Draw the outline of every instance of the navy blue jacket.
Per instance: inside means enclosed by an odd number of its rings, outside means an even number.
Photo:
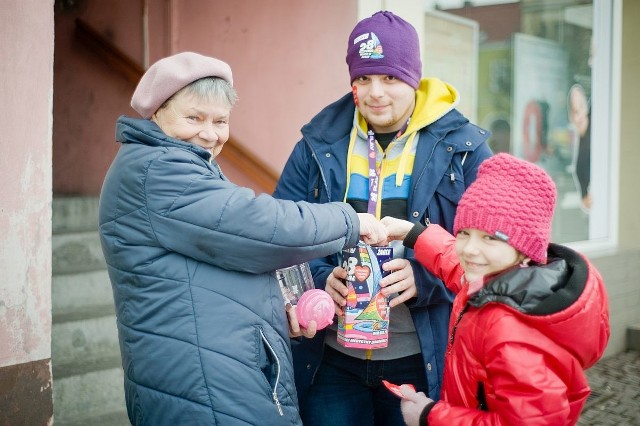
[[[454,108],[420,131],[413,171],[406,219],[415,222],[428,220],[439,224],[451,232],[457,204],[466,188],[475,180],[479,164],[492,154],[486,142],[490,133],[472,124]],[[273,196],[279,198],[321,203],[344,200],[346,186],[348,145],[353,124],[355,107],[350,93],[324,109],[302,128],[303,139],[298,142],[286,164]],[[407,250],[405,256],[412,264],[418,292],[417,298],[407,303],[415,324],[424,360],[430,398],[439,399],[444,363],[444,354],[447,342],[447,330],[453,297],[443,284],[414,259],[412,250]],[[324,333],[319,332],[314,339],[296,339],[292,343],[297,388],[301,406],[322,358]],[[324,288],[328,276],[338,260],[336,255],[310,262],[317,288]]]

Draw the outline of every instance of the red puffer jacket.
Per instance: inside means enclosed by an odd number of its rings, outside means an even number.
[[[428,425],[571,425],[576,423],[590,391],[584,370],[592,365],[602,356],[610,335],[609,324],[608,300],[600,274],[585,258],[568,248],[553,244],[549,246],[547,264],[522,268],[517,266],[489,279],[478,293],[468,296],[466,285],[462,284],[463,273],[454,250],[456,240],[438,225],[430,225],[419,237],[415,245],[416,258],[457,293],[449,327],[450,338],[445,358],[442,399],[428,412]]]

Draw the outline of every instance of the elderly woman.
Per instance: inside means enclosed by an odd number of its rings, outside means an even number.
[[[337,252],[357,243],[360,234],[369,243],[386,241],[386,230],[370,215],[357,215],[349,205],[338,203],[319,205],[278,200],[266,195],[256,196],[251,190],[236,186],[225,178],[215,160],[229,136],[229,114],[237,98],[230,67],[222,61],[187,51],[157,61],[142,77],[132,97],[131,105],[143,118],[119,117],[115,135],[121,146],[105,178],[100,200],[100,236],[113,288],[123,367],[127,409],[132,425],[224,425],[237,424],[300,425],[288,333],[302,334],[294,314],[288,317],[273,270]],[[314,323],[304,335],[316,333]]]

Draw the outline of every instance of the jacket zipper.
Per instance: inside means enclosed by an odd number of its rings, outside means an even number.
[[[279,383],[280,377],[280,364],[279,360],[275,351],[271,345],[268,341],[262,329],[260,329],[260,333],[263,340],[265,344],[271,353],[275,361],[276,369],[277,373],[276,376],[276,380],[272,392],[272,397],[278,411],[281,416],[283,416],[283,412],[282,407],[277,395],[277,388]]]
[[[320,180],[322,180],[325,190],[327,194],[328,202],[332,202],[331,195],[329,192],[325,177],[323,168],[314,149],[312,148],[311,144],[307,142],[307,144],[312,153],[312,157],[315,161],[318,167],[319,173],[314,190],[314,198],[318,199],[319,195]]]
[[[467,303],[462,310],[460,312],[452,329],[450,338],[449,343],[450,347],[449,352],[451,351],[452,345],[453,345],[456,331],[458,325],[469,306]]]
[[[449,342],[449,347],[446,356],[450,356],[455,337],[456,330],[462,318],[466,311],[469,306],[467,303],[460,312],[452,329]],[[452,372],[458,389],[464,389],[460,381],[457,369],[454,368]],[[463,400],[464,406],[469,406],[466,396],[462,390],[460,393]]]

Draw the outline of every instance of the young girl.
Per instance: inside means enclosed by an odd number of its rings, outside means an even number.
[[[403,416],[408,425],[440,425],[503,424],[568,425],[576,423],[590,391],[584,371],[602,356],[609,337],[608,302],[601,276],[587,259],[569,248],[549,243],[556,193],[555,185],[547,173],[538,166],[507,154],[499,154],[483,161],[476,180],[461,198],[454,224],[455,238],[436,224],[426,226],[388,217],[383,219],[391,238],[404,239],[404,245],[414,249],[416,258],[438,277],[456,294],[449,326],[449,341],[445,357],[442,399],[436,402],[406,386],[401,386]]]

